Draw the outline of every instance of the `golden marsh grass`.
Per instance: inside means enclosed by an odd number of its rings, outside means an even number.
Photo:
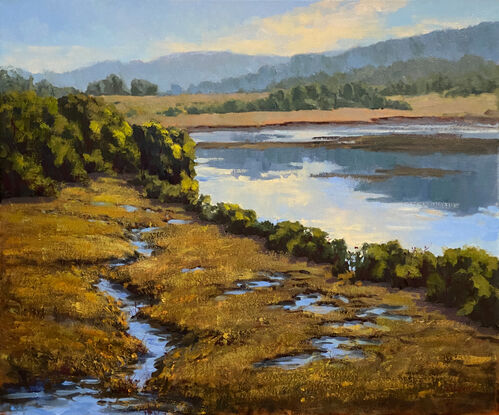
[[[140,314],[178,333],[176,348],[164,355],[147,388],[158,392],[159,404],[173,395],[193,399],[201,411],[231,413],[267,412],[320,413],[459,413],[491,410],[495,407],[497,334],[482,335],[472,326],[447,319],[438,308],[427,309],[419,291],[401,291],[380,285],[353,284],[331,279],[330,268],[266,251],[258,239],[228,235],[219,227],[202,223],[178,205],[164,205],[146,199],[123,179],[102,177],[93,179],[87,187],[66,187],[57,199],[35,203],[4,203],[0,206],[2,253],[2,281],[0,323],[5,329],[0,340],[0,380],[2,384],[28,381],[37,378],[102,377],[117,390],[129,387],[113,375],[118,367],[134,362],[141,349],[140,341],[125,335],[126,323],[115,301],[99,292],[93,285],[102,273],[150,299]],[[316,352],[310,340],[322,336],[370,340],[361,347],[364,359],[323,358],[292,370],[275,367],[255,367],[257,363],[283,356]],[[114,270],[105,266],[111,259],[134,255],[125,235],[132,227],[152,225],[160,228],[143,236],[156,250],[152,256]],[[276,305],[287,304],[302,293],[320,293],[323,302],[340,308],[324,314],[303,310],[290,311]],[[257,289],[241,295],[223,295],[228,290],[237,289],[240,282],[266,279],[262,272],[285,273],[286,277],[273,287]],[[364,310],[385,304],[405,307],[395,313],[411,317],[412,321],[391,320],[381,316],[358,317]],[[169,218],[193,218],[194,222],[187,225],[168,225]],[[122,205],[133,205],[140,209],[128,213]],[[360,320],[359,324],[341,325],[349,320]],[[196,267],[204,268],[193,272],[182,272]],[[354,346],[344,345],[339,348],[346,351]]]

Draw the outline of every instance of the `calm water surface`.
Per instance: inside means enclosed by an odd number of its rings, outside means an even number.
[[[452,122],[445,122],[431,123],[419,120],[402,123],[396,123],[388,121],[376,123],[344,124],[325,124],[309,125],[305,127],[283,127],[238,129],[229,129],[217,131],[197,132],[191,135],[198,141],[234,142],[298,142],[309,141],[326,137],[351,137],[369,135],[407,134],[428,135],[445,134],[468,138],[499,139],[499,123],[493,123],[488,124],[464,122],[460,123]]]
[[[292,148],[244,149],[197,149],[198,163],[197,169],[201,193],[211,195],[214,202],[224,201],[236,203],[256,211],[260,218],[273,221],[298,220],[309,226],[321,227],[335,237],[343,237],[352,248],[365,242],[380,242],[397,239],[406,247],[426,247],[439,254],[442,247],[479,246],[499,256],[499,223],[498,176],[499,154],[452,154],[434,153],[421,155],[402,152],[377,152],[360,149],[346,149],[306,148],[297,146]],[[499,127],[492,125],[463,125],[442,124],[426,126],[413,123],[409,125],[292,127],[275,129],[269,128],[238,131],[214,131],[192,133],[196,141],[222,142],[235,141],[259,142],[264,141],[309,141],[312,137],[328,135],[376,135],[410,130],[411,133],[431,135],[450,132],[465,137],[499,139]],[[416,172],[411,175],[395,175],[383,180],[370,180],[368,176],[379,175],[378,169],[394,169],[398,166],[416,168],[452,170],[440,177],[426,177]],[[311,177],[322,173],[336,174],[341,177]]]

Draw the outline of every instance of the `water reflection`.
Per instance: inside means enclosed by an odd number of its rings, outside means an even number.
[[[214,202],[224,201],[238,203],[244,207],[254,209],[262,218],[274,221],[287,220],[299,220],[307,225],[320,227],[336,237],[344,237],[352,247],[365,242],[380,242],[398,238],[404,246],[427,246],[438,254],[441,247],[456,247],[466,245],[480,246],[495,254],[499,254],[498,154],[446,154],[438,153],[422,155],[399,152],[378,152],[356,149],[344,149],[292,147],[288,148],[246,149],[198,149],[198,175],[201,193],[210,194]],[[410,167],[403,175],[391,175],[382,180],[370,180],[371,176],[379,175],[380,170],[390,171]],[[310,177],[322,173],[330,173],[332,177]],[[211,132],[213,142],[220,132]]]
[[[302,142],[315,140],[326,137],[350,137],[368,135],[402,134],[421,135],[433,135],[440,134],[453,135],[464,138],[477,138],[492,139],[499,138],[499,124],[495,123],[491,124],[446,122],[430,123],[419,120],[409,122],[399,123],[391,121],[381,121],[375,124],[371,123],[315,125],[301,126],[289,126],[262,128],[230,129],[217,131],[197,132],[192,134],[196,141],[235,142]]]

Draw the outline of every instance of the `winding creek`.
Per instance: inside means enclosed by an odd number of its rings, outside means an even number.
[[[65,381],[49,389],[42,383],[14,390],[9,390],[7,394],[3,396],[0,406],[0,412],[10,412],[29,415],[75,415],[103,413],[124,414],[138,413],[145,414],[144,410],[134,410],[134,405],[143,404],[155,397],[145,392],[140,392],[134,396],[121,398],[109,397],[102,393],[99,380],[91,378],[82,380],[78,382]],[[139,391],[144,387],[146,382],[155,370],[154,366],[157,359],[175,347],[171,343],[171,335],[162,328],[156,327],[150,322],[137,316],[138,311],[144,305],[143,300],[119,284],[101,278],[96,286],[99,290],[117,301],[126,318],[129,328],[127,333],[141,340],[147,349],[147,353],[139,358],[137,364],[123,369],[123,374],[127,375],[130,380],[137,384]],[[140,255],[149,256],[154,252],[141,238],[142,234],[158,228],[147,228],[132,229],[130,241]],[[112,261],[109,266],[114,268],[132,263],[135,259],[130,260]]]

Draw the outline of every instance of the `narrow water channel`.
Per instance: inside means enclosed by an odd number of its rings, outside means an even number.
[[[175,347],[170,343],[171,335],[164,330],[151,324],[148,320],[137,317],[137,313],[144,304],[143,300],[126,289],[121,285],[102,279],[95,285],[100,291],[115,299],[126,317],[129,327],[128,333],[142,341],[148,351],[145,355],[140,357],[138,363],[130,367],[123,368],[123,373],[127,374],[130,379],[136,383],[140,392],[131,397],[117,398],[109,397],[102,393],[98,379],[85,379],[78,382],[65,381],[51,388],[41,383],[26,387],[8,390],[6,394],[1,397],[0,413],[10,413],[32,415],[76,415],[107,413],[120,414],[132,414],[137,413],[144,414],[144,410],[134,410],[135,405],[147,403],[155,397],[140,391],[155,370],[154,365],[157,359]],[[141,228],[132,230],[130,241],[141,255],[150,256],[153,250],[141,239],[142,234],[156,228]],[[113,262],[108,265],[114,268],[132,263],[124,260],[117,262]]]

